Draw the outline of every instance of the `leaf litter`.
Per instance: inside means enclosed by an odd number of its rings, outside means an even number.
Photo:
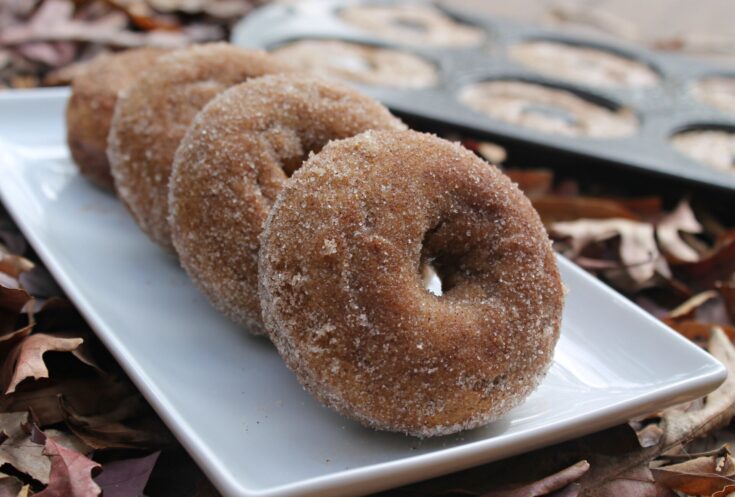
[[[218,495],[96,338],[39,261],[6,213],[0,209],[0,435],[0,496],[138,497],[147,496],[213,497]],[[631,197],[586,186],[543,168],[505,168],[506,174],[526,192],[550,232],[558,250],[720,359],[733,372],[735,365],[735,230],[702,205],[693,205],[680,195],[674,203],[657,195]],[[385,492],[386,496],[466,495],[492,497],[576,496],[619,497],[706,495],[722,497],[735,492],[733,458],[735,387],[731,377],[717,390],[703,399],[656,413],[607,430],[460,473]],[[66,84],[91,58],[99,53],[142,45],[177,46],[224,38],[233,22],[257,3],[247,0],[10,0],[0,3],[0,88]],[[509,155],[498,145],[465,140],[466,145],[495,162],[505,162]],[[610,20],[586,14],[592,22],[610,25]]]

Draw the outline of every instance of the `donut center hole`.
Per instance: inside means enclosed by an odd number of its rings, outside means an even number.
[[[306,157],[300,155],[283,158],[281,164],[281,168],[286,176],[290,178],[296,170],[298,170],[306,159]]]
[[[443,284],[439,275],[431,262],[427,260],[428,261],[423,261],[420,269],[422,282],[426,291],[436,296],[443,296]]]

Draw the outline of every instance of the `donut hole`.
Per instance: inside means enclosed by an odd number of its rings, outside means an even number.
[[[286,176],[290,178],[301,166],[306,159],[306,156],[302,155],[283,157],[281,163],[281,168],[283,172]],[[314,153],[318,152],[318,150],[315,150]]]
[[[468,224],[466,220],[455,218],[457,219],[440,221],[435,227],[427,231],[423,239],[419,268],[421,279],[426,291],[438,297],[445,297],[453,291],[464,284],[469,282],[470,271],[465,266],[466,260],[471,257],[473,250],[472,242],[473,230]]]
[[[421,269],[420,271],[423,284],[426,291],[433,295],[439,297],[443,295],[443,286],[442,281],[431,261],[425,259],[421,264]]]

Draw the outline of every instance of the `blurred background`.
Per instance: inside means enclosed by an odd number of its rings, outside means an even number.
[[[264,2],[259,0],[1,0],[0,5],[0,87],[18,88],[64,84],[73,76],[76,62],[86,60],[103,51],[143,45],[183,46],[187,43],[226,39],[233,24],[255,6]],[[475,10],[479,13],[558,27],[627,41],[665,51],[679,52],[707,58],[729,67],[735,67],[735,30],[731,24],[735,14],[735,3],[725,0],[707,0],[694,3],[683,0],[662,0],[643,2],[632,0],[547,0],[543,1],[519,0],[508,2],[473,0],[445,0],[444,5]]]

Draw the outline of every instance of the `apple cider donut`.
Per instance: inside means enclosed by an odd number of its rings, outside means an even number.
[[[283,188],[269,214],[261,240],[259,279],[264,322],[273,342],[305,388],[325,404],[370,427],[423,437],[443,435],[484,425],[508,412],[534,390],[549,368],[560,329],[563,289],[550,241],[536,212],[521,191],[501,172],[461,146],[436,137],[412,131],[392,132],[369,131],[353,138],[332,142],[310,158]],[[441,297],[428,292],[422,281],[422,268],[431,265],[443,283]]]
[[[442,47],[465,47],[479,45],[486,37],[485,32],[480,28],[457,21],[435,6],[419,2],[394,5],[367,5],[353,4],[345,7],[338,13],[343,21],[376,37],[394,42],[417,46]]]
[[[121,95],[114,115],[109,138],[108,156],[119,196],[128,207],[141,229],[157,243],[166,248],[172,248],[168,223],[168,182],[175,152],[188,127],[196,115],[210,99],[231,86],[251,78],[284,70],[284,66],[264,52],[235,47],[225,43],[213,43],[180,50],[159,59],[156,67],[148,71],[126,92]]]
[[[82,174],[99,187],[114,192],[114,184],[106,154],[107,139],[114,110],[119,92],[123,91],[133,84],[142,73],[155,64],[156,60],[169,51],[161,48],[139,48],[113,54],[104,54],[97,57],[87,64],[73,79],[71,85],[71,94],[66,111],[67,141],[72,158]]]
[[[282,74],[262,77],[231,88],[210,102],[195,120],[176,154],[170,186],[170,219],[173,242],[184,268],[217,309],[256,334],[263,332],[258,294],[257,265],[260,233],[270,207],[287,178],[311,152],[319,151],[329,140],[349,137],[369,129],[405,129],[404,125],[379,103],[346,87],[310,76]]]

